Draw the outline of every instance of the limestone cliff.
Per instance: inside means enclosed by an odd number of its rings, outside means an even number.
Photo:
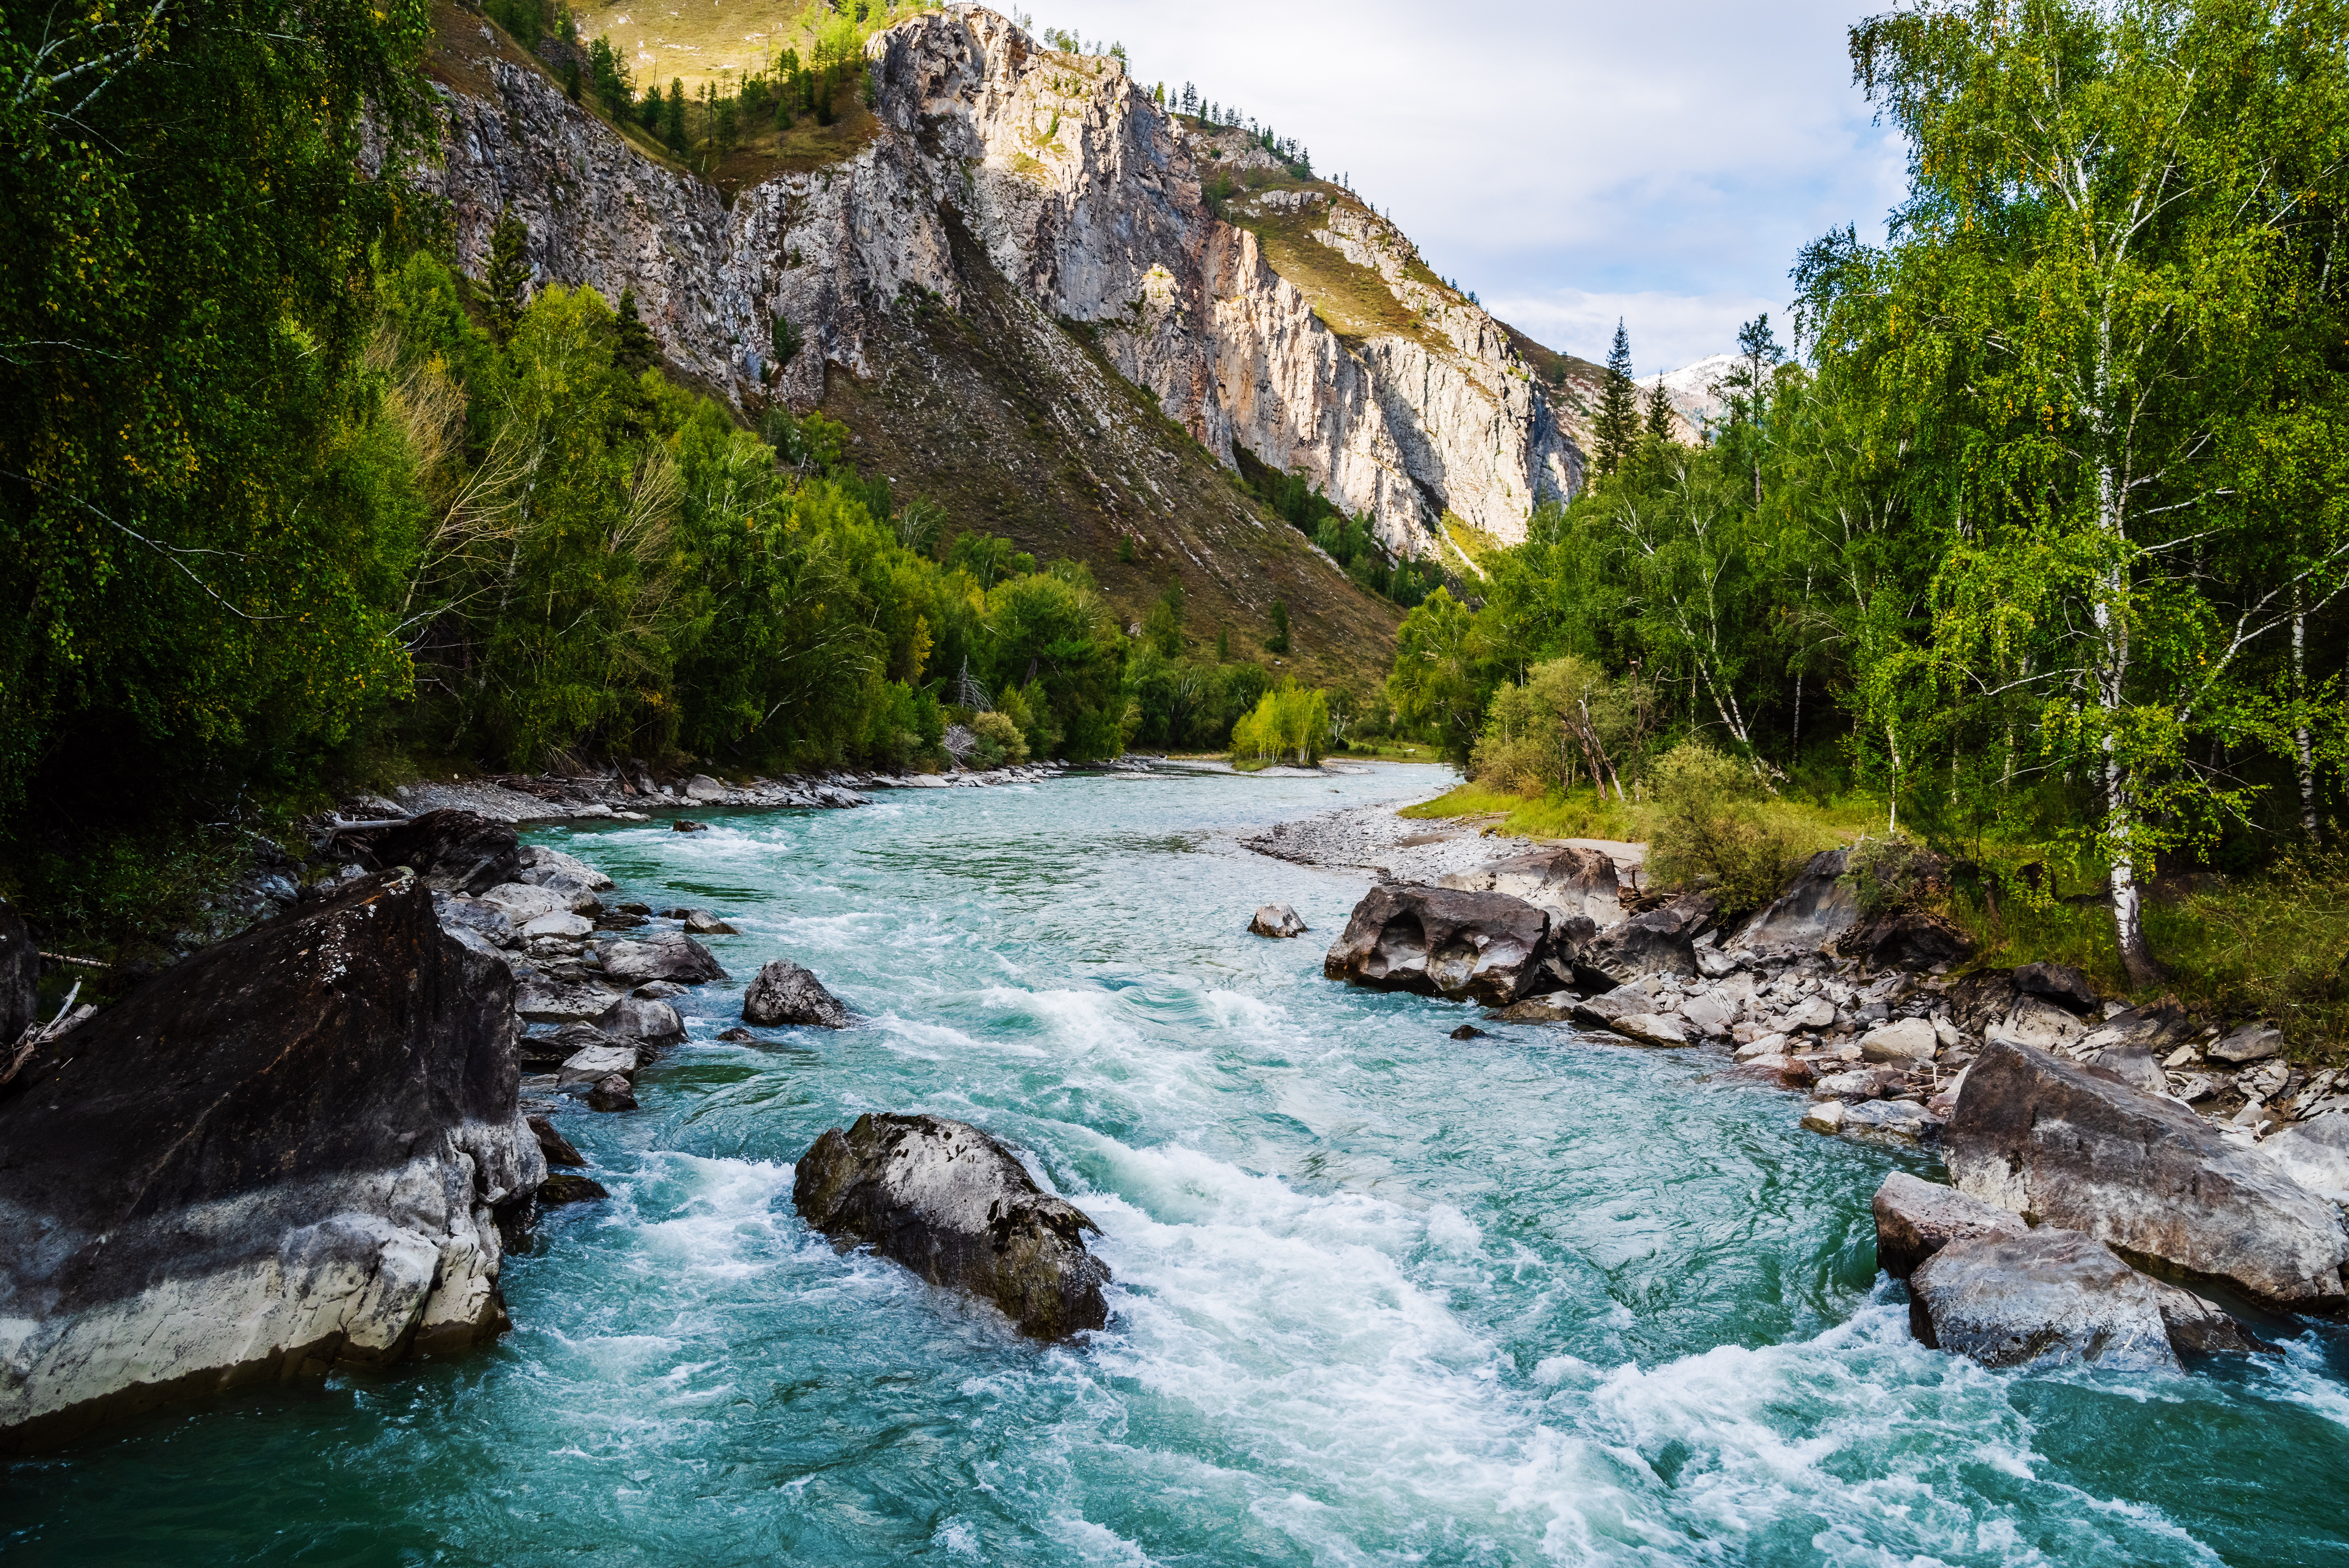
[[[1348,510],[1371,513],[1391,548],[1426,555],[1445,511],[1495,538],[1520,539],[1531,507],[1578,485],[1582,459],[1504,327],[1429,274],[1400,234],[1339,188],[1249,168],[1237,132],[1206,131],[1155,109],[1118,60],[1046,50],[1001,16],[974,8],[915,16],[870,41],[875,130],[853,154],[817,168],[779,169],[725,201],[717,187],[642,153],[489,31],[462,83],[446,88],[445,159],[419,177],[449,198],[465,265],[481,268],[499,207],[509,202],[529,225],[537,277],[636,294],[671,359],[746,409],[775,397],[803,406],[824,400],[828,367],[874,378],[884,343],[925,303],[963,311],[975,254],[1046,319],[1082,335],[1069,349],[1098,355],[1227,467],[1243,448],[1273,468],[1304,472]],[[1150,537],[1182,509],[1143,475],[1132,483],[1128,526]],[[805,346],[778,368],[771,345],[778,316],[802,333]],[[1202,192],[1202,164],[1213,188],[1237,166],[1249,192],[1235,201]],[[1107,427],[1129,417],[1123,409],[1092,405],[1075,416]]]

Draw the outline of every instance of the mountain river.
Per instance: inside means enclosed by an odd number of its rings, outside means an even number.
[[[2349,1334],[2308,1327],[2271,1362],[2213,1362],[2177,1377],[1998,1375],[1913,1344],[1901,1290],[1876,1273],[1868,1198],[1891,1168],[1939,1178],[1936,1158],[1801,1132],[1795,1095],[1726,1077],[1718,1051],[1645,1052],[1540,1025],[1448,1039],[1476,1009],[1326,982],[1319,960],[1365,883],[1251,855],[1237,836],[1312,810],[1432,794],[1434,770],[1390,764],[1336,778],[1098,775],[979,791],[888,792],[865,810],[711,816],[706,834],[619,825],[533,832],[616,877],[621,897],[715,909],[741,931],[709,943],[734,977],[680,999],[693,1038],[645,1072],[636,1114],[558,1113],[612,1199],[556,1210],[503,1273],[514,1329],[492,1351],[159,1414],[0,1473],[0,1557],[26,1564],[1630,1563],[2349,1563]],[[822,1129],[880,1109],[932,1110],[996,1133],[1099,1223],[1115,1282],[1111,1328],[1079,1346],[1040,1349],[993,1315],[869,1255],[835,1253],[792,1209],[792,1160]],[[858,1013],[850,1031],[768,1030],[755,1044],[719,1044],[758,964],[786,953],[808,964]],[[1288,900],[1314,929],[1294,942],[1247,935],[1251,909]]]

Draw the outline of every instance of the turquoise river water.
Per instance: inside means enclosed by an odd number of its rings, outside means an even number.
[[[636,1115],[560,1114],[613,1199],[558,1211],[503,1275],[515,1329],[492,1351],[151,1417],[60,1454],[9,1466],[0,1485],[0,1556],[22,1564],[1741,1563],[2349,1563],[2349,1337],[2311,1327],[2271,1363],[2213,1364],[2178,1377],[1996,1375],[1912,1344],[1900,1290],[1876,1273],[1868,1198],[1887,1169],[1934,1160],[1799,1132],[1795,1096],[1724,1076],[1720,1054],[1643,1052],[1538,1025],[1451,1041],[1474,1009],[1325,982],[1319,960],[1364,884],[1242,851],[1235,835],[1327,806],[1429,793],[1433,770],[1389,765],[1340,779],[1093,776],[982,791],[893,792],[861,811],[717,816],[706,834],[628,826],[537,835],[605,868],[628,896],[717,909],[742,932],[709,943],[734,977],[686,998],[693,1039],[646,1072]],[[968,1120],[1019,1146],[1037,1174],[1094,1217],[1115,1282],[1111,1328],[1081,1345],[1045,1349],[872,1255],[839,1255],[794,1215],[791,1162],[822,1129],[873,1109],[924,1109]],[[769,1031],[754,1044],[718,1044],[756,966],[783,953],[808,963],[859,1015],[849,1032]],[[1315,930],[1286,943],[1246,935],[1250,909],[1289,900]]]

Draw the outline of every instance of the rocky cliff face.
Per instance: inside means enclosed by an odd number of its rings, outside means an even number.
[[[713,186],[650,160],[565,97],[539,68],[487,40],[463,90],[446,88],[445,159],[418,178],[450,199],[467,265],[485,265],[491,225],[507,202],[529,223],[536,276],[617,293],[627,286],[673,360],[745,408],[776,396],[803,406],[823,399],[827,365],[867,378],[892,319],[926,301],[960,311],[968,275],[957,262],[955,230],[965,232],[993,270],[1046,317],[1081,328],[1087,344],[1227,466],[1241,447],[1275,468],[1304,472],[1348,510],[1370,513],[1391,547],[1426,555],[1444,511],[1501,540],[1520,540],[1532,506],[1578,485],[1582,458],[1500,325],[1430,275],[1401,235],[1336,187],[1258,192],[1213,217],[1200,183],[1202,161],[1230,170],[1246,153],[1157,110],[1115,59],[1046,51],[1003,17],[975,8],[914,16],[871,41],[879,131],[854,155],[817,169],[777,171],[725,204]],[[1284,268],[1259,228],[1268,216],[1311,223],[1310,252]],[[771,323],[781,316],[804,335],[805,348],[776,367]],[[1383,291],[1363,314],[1363,285]]]

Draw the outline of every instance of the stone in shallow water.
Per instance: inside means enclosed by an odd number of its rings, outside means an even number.
[[[2051,1228],[2012,1238],[1978,1237],[1950,1241],[1916,1268],[1909,1278],[1911,1329],[1927,1345],[1971,1357],[1990,1367],[2033,1372],[2085,1363],[2113,1371],[2173,1371],[2178,1367],[2156,1287],[2093,1237]]]
[[[1469,892],[1421,885],[1388,884],[1374,888],[1357,904],[1344,930],[1324,958],[1325,976],[1377,990],[1413,992],[1505,1007],[1525,996],[1538,981],[1549,944],[1550,920],[1547,913],[1522,900],[1494,893]]]
[[[1309,929],[1294,909],[1285,904],[1269,904],[1256,909],[1249,927],[1251,933],[1270,938],[1286,939],[1304,934]]]
[[[807,970],[790,960],[777,959],[762,966],[745,991],[741,1015],[746,1023],[759,1026],[811,1025],[834,1029],[844,1028],[851,1019],[847,1008]]]
[[[586,1177],[568,1174],[555,1174],[548,1177],[536,1189],[537,1201],[543,1207],[554,1207],[576,1202],[602,1200],[609,1197],[608,1191],[599,1183]]]
[[[2343,1302],[2342,1269],[2349,1251],[2338,1210],[2296,1183],[2266,1153],[2230,1143],[2195,1112],[2096,1069],[2019,1045],[1992,1041],[1970,1068],[1949,1128],[1949,1167],[1953,1185],[1991,1203],[2049,1223],[2078,1229],[2138,1255],[2165,1261],[2189,1273],[2226,1280],[2266,1302],[2301,1311],[2331,1311]]]
[[[955,1287],[994,1302],[1030,1336],[1053,1340],[1106,1325],[1108,1268],[1088,1251],[1083,1237],[1100,1229],[1076,1207],[1040,1190],[1011,1153],[974,1127],[938,1116],[867,1114],[844,1132],[836,1127],[823,1133],[796,1164],[793,1203],[810,1224],[842,1246],[866,1243],[936,1284]]]

